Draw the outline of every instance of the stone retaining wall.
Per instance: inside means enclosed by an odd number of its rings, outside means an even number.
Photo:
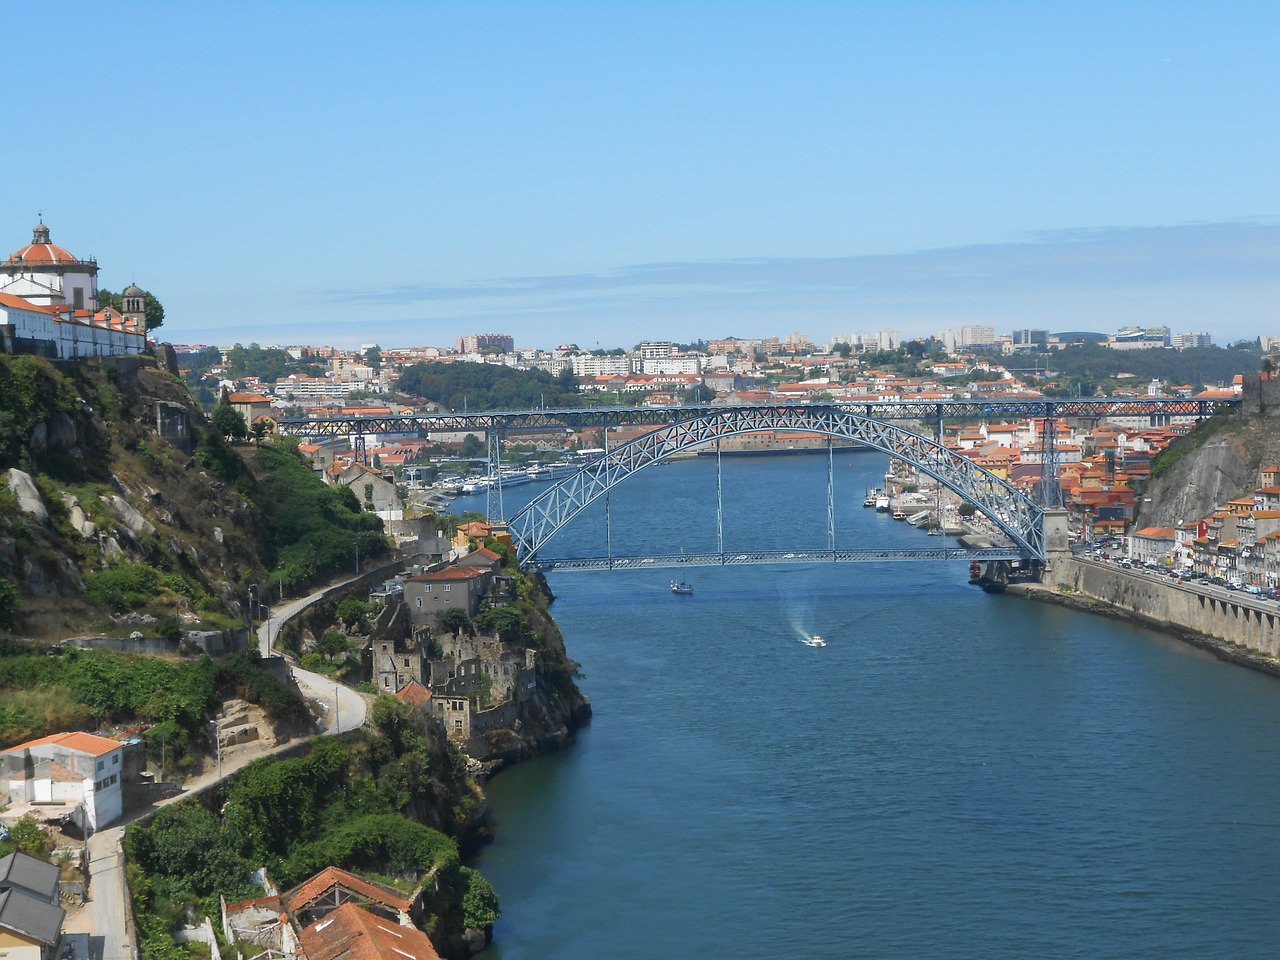
[[[1054,583],[1045,584],[1051,588],[1061,584],[1159,627],[1172,627],[1238,646],[1271,659],[1280,655],[1280,604],[1247,594],[1233,593],[1226,597],[1206,595],[1198,585],[1186,585],[1142,575],[1122,568],[1072,559],[1055,567]]]

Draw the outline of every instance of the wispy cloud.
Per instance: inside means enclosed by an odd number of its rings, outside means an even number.
[[[479,329],[508,331],[524,346],[550,346],[567,341],[629,345],[648,336],[681,340],[729,334],[752,336],[802,330],[820,341],[834,334],[892,327],[910,336],[931,334],[950,326],[983,322],[1004,333],[1015,327],[1112,330],[1127,324],[1168,324],[1180,330],[1209,330],[1218,342],[1280,330],[1280,219],[1253,220],[1150,228],[1071,229],[1040,232],[1017,242],[933,249],[889,255],[824,258],[764,258],[639,264],[604,273],[503,277],[458,284],[406,283],[391,287],[342,287],[319,292],[304,323],[252,327],[258,339],[295,339],[303,333],[332,342],[451,343],[460,334]]]

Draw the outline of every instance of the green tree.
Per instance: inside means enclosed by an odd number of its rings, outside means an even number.
[[[345,625],[349,631],[363,624],[373,609],[373,604],[353,597],[349,597],[342,600],[338,605],[336,613],[337,619]]]
[[[46,859],[53,848],[53,842],[32,814],[27,814],[15,822],[10,829],[9,842],[17,851],[39,859]]]
[[[323,634],[318,644],[318,651],[331,661],[336,657],[344,657],[349,649],[349,643],[346,637],[339,631],[328,631]]]
[[[211,417],[211,425],[222,437],[240,440],[245,438],[248,432],[244,417],[230,403],[228,394],[224,391],[222,398]]]
[[[456,634],[470,630],[471,621],[466,612],[458,607],[446,611],[441,615],[438,622],[441,628],[451,633]]]
[[[484,633],[497,637],[504,642],[513,643],[523,639],[529,632],[527,620],[519,610],[511,607],[495,607],[479,612],[472,622],[475,628]]]
[[[468,458],[474,458],[483,456],[487,453],[485,443],[475,434],[468,433],[464,438],[461,449],[461,456]]]
[[[489,882],[477,870],[461,865],[458,870],[459,885],[461,889],[464,925],[469,928],[485,930],[493,926],[499,914],[499,903],[498,896]]]

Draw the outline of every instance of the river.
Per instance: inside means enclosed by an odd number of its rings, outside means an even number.
[[[965,563],[906,563],[693,568],[676,574],[694,584],[694,596],[671,595],[672,570],[551,574],[555,614],[595,715],[570,750],[506,770],[489,785],[496,839],[477,859],[501,897],[503,914],[484,960],[621,960],[660,957],[964,958],[1275,957],[1280,918],[1274,904],[1280,880],[1280,682],[1227,664],[1152,631],[969,586]],[[826,457],[725,458],[725,550],[826,546]],[[700,459],[649,468],[614,491],[608,537],[616,554],[715,546],[715,463]],[[837,546],[930,545],[924,533],[860,505],[887,465],[877,453],[845,453],[836,457]],[[606,539],[600,510],[589,510],[547,553],[599,552]],[[545,487],[529,485],[506,492],[507,512]],[[483,496],[456,500],[456,509],[483,509]],[[823,649],[800,643],[803,633],[824,635]]]

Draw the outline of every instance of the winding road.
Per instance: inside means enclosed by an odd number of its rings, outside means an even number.
[[[120,821],[93,834],[88,840],[89,880],[85,905],[68,911],[63,928],[68,940],[77,945],[76,960],[135,960],[137,955],[135,937],[130,917],[121,840],[128,824],[162,807],[213,788],[252,761],[295,746],[297,739],[267,747],[264,741],[225,750],[221,765],[221,777],[216,771],[185,781],[182,793],[140,809],[127,811]],[[361,727],[367,718],[368,702],[364,695],[329,678],[291,665],[290,673],[305,698],[316,703],[322,729],[302,740],[318,735],[334,735]],[[319,600],[335,585],[331,583],[323,590],[272,608],[270,618],[258,627],[259,650],[264,658],[272,656],[271,642],[289,619]],[[87,954],[78,949],[87,940]]]

